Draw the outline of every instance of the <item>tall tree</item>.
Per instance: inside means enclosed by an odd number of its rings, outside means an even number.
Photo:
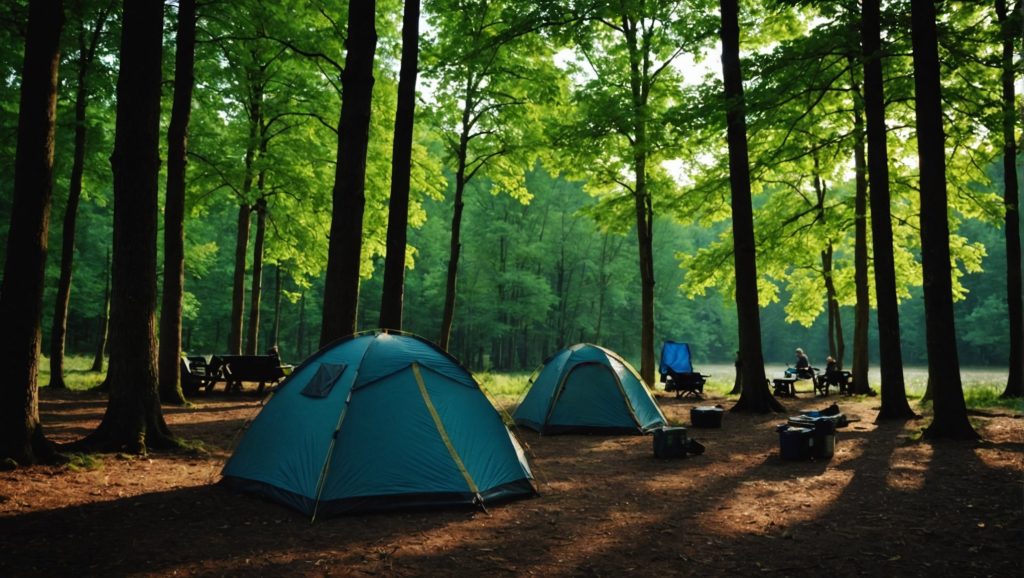
[[[88,78],[106,22],[112,8],[112,3],[101,5],[90,28],[83,1],[73,2],[80,22],[77,34],[77,83],[75,96],[74,147],[67,202],[63,221],[60,274],[51,327],[50,344],[50,387],[64,388],[64,358],[68,311],[71,292],[78,208],[81,197],[86,154],[86,114],[90,92]]]
[[[649,386],[655,382],[655,274],[653,249],[657,191],[672,191],[678,187],[662,166],[668,150],[677,150],[672,141],[679,134],[668,129],[673,108],[685,99],[677,61],[688,51],[695,53],[713,35],[714,19],[707,16],[700,6],[675,2],[610,2],[599,0],[581,3],[579,18],[589,24],[574,27],[573,38],[586,79],[573,94],[577,111],[567,129],[564,146],[569,162],[577,165],[574,172],[586,177],[595,193],[615,200],[617,218],[628,215],[638,242],[637,257],[641,297],[640,334],[640,374]]]
[[[40,353],[42,300],[49,220],[53,183],[53,166],[60,36],[64,20],[61,0],[31,0],[22,77],[14,176],[14,196],[0,299],[0,358],[6,374],[0,389],[0,458],[11,459],[25,465],[54,458],[53,447],[45,437],[40,424],[38,402],[38,365]]]
[[[108,248],[105,262],[105,267],[103,270],[104,281],[103,302],[102,308],[100,312],[100,326],[97,332],[97,345],[95,351],[93,363],[91,367],[91,371],[96,372],[102,372],[104,369],[104,362],[107,351],[110,302],[110,289],[111,261],[110,251]]]
[[[1007,0],[994,0],[1000,27],[1002,49],[1001,60],[1003,161],[1005,218],[1004,225],[1007,265],[1007,297],[1010,344],[1009,365],[1009,374],[1003,397],[1024,397],[1024,302],[1024,286],[1022,279],[1020,227],[1019,186],[1017,171],[1017,149],[1016,126],[1019,117],[1016,111],[1014,54],[1014,42],[1019,41],[1024,5],[1018,0],[1012,13],[1007,13]]]
[[[234,256],[234,269],[232,287],[232,305],[229,321],[228,344],[228,353],[237,355],[242,353],[244,318],[245,292],[246,258],[247,257],[252,207],[243,199],[238,208],[235,249]],[[252,160],[251,153],[247,152],[246,160],[247,172]],[[244,181],[251,186],[251,180]],[[243,186],[243,195],[247,192]]]
[[[257,217],[257,228],[253,246],[253,259],[249,325],[245,354],[250,355],[256,355],[258,347],[258,337],[259,333],[264,253],[266,234],[267,200],[262,196],[256,200],[255,210]],[[261,170],[258,178],[259,182],[258,189],[262,191],[266,173]]]
[[[425,75],[436,82],[434,124],[440,128],[450,169],[453,174],[452,211],[442,314],[437,344],[447,350],[452,336],[457,302],[466,193],[474,179],[485,178],[493,182],[497,189],[525,203],[529,196],[523,184],[525,169],[535,162],[534,143],[541,128],[531,103],[549,97],[560,86],[551,76],[550,48],[538,34],[527,34],[533,25],[530,19],[506,18],[511,12],[504,2],[435,0],[428,5],[436,35],[425,48]]]
[[[392,172],[387,235],[387,250],[384,268],[384,277],[379,326],[386,329],[402,329],[404,287],[413,131],[415,112],[415,99],[419,54],[419,30],[420,0],[405,0],[402,29],[402,52],[392,157]]]
[[[228,347],[229,353],[240,355],[243,351],[244,335],[245,282],[251,218],[254,207],[250,202],[251,191],[256,175],[255,165],[263,136],[262,130],[264,126],[263,105],[265,90],[267,63],[259,59],[257,50],[250,49],[251,60],[245,60],[246,111],[249,131],[244,158],[244,168],[238,213],[234,261],[234,273],[232,287],[232,305],[229,323]]]
[[[736,275],[736,302],[739,331],[740,370],[743,387],[733,411],[767,412],[784,410],[783,406],[770,393],[765,376],[761,337],[758,297],[756,256],[745,111],[739,51],[740,47],[739,37],[738,0],[720,0],[721,20],[722,59],[727,123],[734,251],[734,263]]]
[[[833,240],[829,234],[820,253],[822,276],[826,298],[827,320],[827,333],[829,348],[829,353],[841,366],[844,360],[845,348],[839,305],[836,295],[836,288],[833,265],[835,254]],[[818,215],[817,220],[827,231],[830,226],[825,208],[827,186],[820,174],[820,168],[818,156],[814,154],[814,173],[813,177],[815,194],[815,209]]]
[[[854,339],[851,392],[858,394],[873,394],[868,380],[869,360],[869,347],[868,343],[870,307],[869,286],[867,223],[868,184],[863,94],[853,63],[858,59],[854,53],[847,57],[851,62],[852,89],[853,95],[855,190],[855,257],[855,291],[856,297],[854,319]]]
[[[196,0],[180,0],[178,7],[178,27],[176,35],[175,71],[174,90],[170,123],[168,129],[168,150],[166,195],[164,213],[164,262],[159,347],[159,398],[166,403],[185,403],[180,383],[180,360],[182,348],[182,304],[184,289],[184,238],[185,182],[187,162],[187,139],[194,79],[195,42],[196,38]]]
[[[915,106],[920,178],[920,226],[929,378],[933,393],[934,420],[923,434],[930,438],[953,438],[968,439],[978,437],[968,419],[961,381],[955,329],[950,265],[948,207],[945,167],[945,138],[943,126],[940,73],[936,25],[935,0],[912,0],[911,18],[915,87]]]
[[[898,306],[897,301],[889,186],[889,175],[885,117],[885,100],[883,87],[880,0],[863,0],[862,5],[862,47],[864,55],[864,101],[868,147],[868,164],[870,199],[881,373],[881,408],[878,419],[905,419],[915,417],[907,402],[904,383]]]
[[[157,387],[157,351],[155,335],[158,185],[160,162],[159,154],[163,24],[163,3],[125,0],[122,10],[122,32],[117,90],[117,114],[114,149],[111,159],[114,182],[114,219],[110,334],[109,399],[106,411],[97,429],[76,445],[81,447],[145,452],[147,448],[171,447],[175,444],[163,417]]]
[[[279,343],[280,333],[281,312],[282,302],[282,287],[281,280],[282,274],[281,265],[277,264],[274,269],[275,273],[274,304],[274,317],[271,338],[268,345],[271,347],[277,347]]]
[[[365,196],[366,161],[374,80],[373,65],[377,42],[376,23],[376,0],[352,3],[349,8],[346,45],[347,49],[344,70],[342,77],[342,104],[338,127],[338,144],[329,245],[320,341],[321,346],[356,331],[357,321]]]

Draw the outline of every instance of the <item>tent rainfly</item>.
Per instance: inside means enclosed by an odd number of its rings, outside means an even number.
[[[278,388],[247,431],[222,471],[224,485],[271,498],[314,518],[319,516],[377,510],[487,504],[536,494],[532,475],[522,450],[471,374],[449,355],[422,338],[379,332],[346,337],[329,345],[305,361]]]
[[[643,434],[655,428],[669,425],[651,394],[634,368],[614,352],[599,346],[585,343],[571,346],[556,353],[545,361],[513,415],[516,424],[535,430],[543,434],[568,433],[628,433]]]

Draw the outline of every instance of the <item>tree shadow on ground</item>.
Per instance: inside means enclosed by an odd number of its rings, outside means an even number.
[[[333,518],[313,523],[280,506],[209,485],[0,518],[0,536],[7,550],[20,555],[0,559],[0,575],[81,574],[315,575],[588,576],[661,575],[821,576],[886,575],[1020,575],[1020,456],[1016,441],[964,446],[930,445],[911,441],[913,431],[904,423],[873,424],[874,411],[865,411],[853,425],[838,432],[836,457],[826,462],[783,462],[779,457],[775,425],[785,420],[781,415],[726,415],[721,430],[690,430],[707,448],[705,455],[676,460],[654,459],[650,437],[544,436],[522,432],[542,493],[541,497],[491,508],[488,513],[459,511],[406,512]],[[689,407],[719,400],[704,400],[693,403],[664,403],[665,412],[682,424]],[[816,398],[787,403],[791,413],[818,408],[826,401]],[[54,561],[46,554],[68,543],[68,552]],[[971,516],[972,512],[1001,511],[997,516]]]
[[[236,494],[218,485],[206,485],[46,511],[0,517],[0,532],[7,554],[0,558],[0,576],[72,576],[113,576],[146,573],[158,574],[243,575],[248,573],[274,576],[275,556],[286,555],[290,570],[314,571],[317,555],[302,557],[303,552],[340,552],[362,557],[374,555],[368,546],[413,525],[422,531],[430,531],[449,520],[467,517],[467,512],[440,512],[416,516],[408,514],[354,516],[338,520],[337,524],[310,524],[309,520],[289,510],[253,497]],[[54,547],[62,551],[55,557]]]

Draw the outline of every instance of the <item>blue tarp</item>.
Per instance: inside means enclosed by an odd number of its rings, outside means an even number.
[[[694,373],[691,357],[690,349],[687,343],[683,343],[671,341],[665,341],[663,345],[659,367],[660,374],[664,376],[671,371],[677,373]]]

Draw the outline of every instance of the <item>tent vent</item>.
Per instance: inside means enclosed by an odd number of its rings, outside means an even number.
[[[313,398],[326,398],[329,394],[335,384],[344,372],[347,366],[346,364],[336,364],[322,363],[317,372],[301,392],[305,396]]]

